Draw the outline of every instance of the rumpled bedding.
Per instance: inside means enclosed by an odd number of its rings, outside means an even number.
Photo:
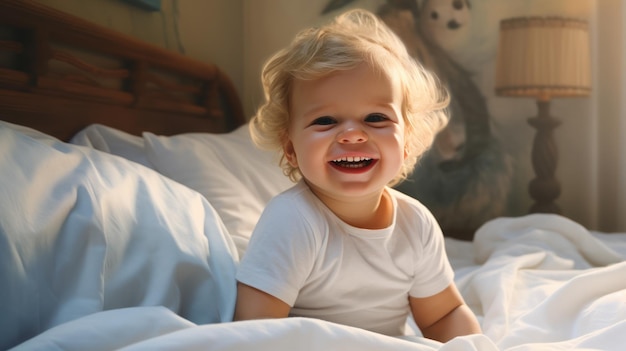
[[[126,350],[301,350],[553,350],[576,349],[623,350],[626,340],[626,265],[623,261],[626,253],[626,234],[611,234],[591,233],[565,218],[554,215],[531,215],[526,217],[496,219],[480,229],[473,244],[447,238],[448,251],[457,273],[457,284],[471,307],[479,317],[485,335],[462,336],[443,344],[416,336],[389,337],[349,327],[306,318],[204,324],[194,324],[163,307],[139,307],[100,312],[57,326],[21,345],[18,349],[31,350],[104,350],[120,348]]]
[[[0,341],[0,349],[33,350],[387,350],[553,350],[573,349],[624,350],[626,335],[626,233],[593,233],[563,216],[542,214],[492,220],[478,230],[473,243],[446,239],[447,251],[456,274],[456,282],[467,303],[478,316],[485,334],[459,337],[443,344],[414,335],[391,337],[314,319],[300,318],[231,322],[235,293],[234,273],[239,253],[217,213],[203,196],[145,167],[83,147],[71,146],[1,122],[0,127]]]

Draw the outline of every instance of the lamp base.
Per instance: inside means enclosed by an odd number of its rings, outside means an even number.
[[[529,209],[529,213],[552,213],[561,214],[559,206],[553,201],[560,195],[561,189],[559,181],[555,178],[555,173],[558,160],[558,150],[553,135],[554,129],[559,126],[561,122],[549,114],[549,100],[537,100],[538,112],[538,117],[528,118],[528,123],[537,130],[534,139],[531,158],[536,177],[529,184],[529,194],[536,201]]]

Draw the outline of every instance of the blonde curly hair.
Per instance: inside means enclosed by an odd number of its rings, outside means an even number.
[[[253,141],[260,147],[278,152],[280,156],[279,164],[285,174],[294,182],[302,177],[298,168],[292,166],[285,158],[283,147],[288,139],[288,132],[290,123],[289,104],[293,79],[304,80],[315,80],[336,71],[352,69],[365,62],[373,69],[382,73],[400,83],[403,98],[401,110],[405,125],[405,142],[406,158],[398,175],[390,181],[389,186],[396,185],[408,176],[423,153],[431,146],[436,135],[448,122],[447,107],[449,103],[449,95],[438,79],[410,56],[401,40],[374,14],[365,10],[357,9],[343,13],[327,24],[322,26],[307,29],[299,33],[289,46],[279,51],[266,62],[261,75],[265,100],[249,124]]]

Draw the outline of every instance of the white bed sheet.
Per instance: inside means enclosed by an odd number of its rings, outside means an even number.
[[[480,229],[473,243],[447,239],[447,248],[456,273],[457,284],[470,306],[478,314],[485,335],[460,337],[442,344],[414,336],[395,338],[316,320],[299,318],[197,325],[183,319],[166,309],[155,307],[143,307],[101,312],[58,326],[30,340],[17,349],[24,350],[82,350],[86,349],[169,350],[363,350],[559,350],[569,349],[623,350],[626,343],[626,234],[591,233],[572,221],[556,215],[532,215],[519,218],[502,218],[490,222]]]

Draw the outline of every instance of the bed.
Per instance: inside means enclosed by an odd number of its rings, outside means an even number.
[[[626,233],[602,233],[590,231],[563,216],[542,214],[492,220],[480,227],[470,242],[446,237],[446,249],[456,274],[455,279],[463,295],[480,320],[485,335],[460,337],[443,344],[421,338],[411,321],[407,321],[408,335],[391,337],[318,320],[302,318],[233,322],[236,268],[258,216],[269,199],[292,184],[277,169],[275,156],[252,146],[239,99],[228,76],[215,65],[183,57],[28,0],[2,0],[0,10],[0,349],[31,350],[294,350],[552,350],[575,349],[622,350],[626,342]]]

